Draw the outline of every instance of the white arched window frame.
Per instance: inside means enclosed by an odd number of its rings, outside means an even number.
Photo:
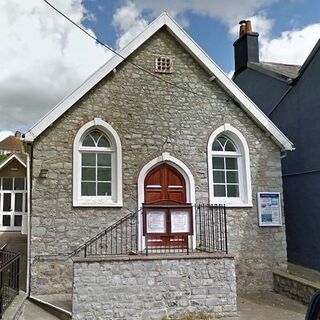
[[[239,130],[226,123],[214,131],[211,135],[208,142],[208,148],[207,152],[208,156],[208,170],[209,192],[209,200],[211,204],[224,204],[229,207],[252,207],[252,193],[251,182],[250,165],[249,148],[246,140]],[[217,196],[214,195],[213,157],[217,157],[226,158],[231,157],[237,159],[239,194],[237,197]],[[212,150],[214,141],[220,136],[223,136],[230,139],[236,150],[232,151],[216,151]]]
[[[78,132],[74,140],[73,151],[73,206],[78,207],[122,207],[122,153],[121,142],[118,134],[112,127],[111,125],[99,118],[95,118],[95,119],[85,124]],[[82,152],[100,152],[111,155],[111,195],[104,195],[86,196],[81,194],[82,168]],[[89,133],[95,131],[95,130],[101,132],[108,140],[110,142],[110,146],[104,147],[97,149],[91,147],[83,146],[83,142]]]

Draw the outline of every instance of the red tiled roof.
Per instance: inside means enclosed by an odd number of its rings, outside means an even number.
[[[0,141],[0,150],[4,150],[8,151],[19,152],[23,151],[22,148],[22,143],[20,139],[14,136],[10,136],[4,139],[5,140]]]

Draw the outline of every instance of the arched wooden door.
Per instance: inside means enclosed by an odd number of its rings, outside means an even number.
[[[182,176],[180,172],[168,164],[164,163],[164,164],[159,165],[150,171],[148,175],[146,176],[144,186],[144,193],[145,203],[151,203],[159,201],[173,200],[181,203],[186,202],[186,185],[184,177]]]
[[[171,230],[171,222],[168,208],[173,205],[181,205],[186,204],[187,200],[186,193],[186,183],[184,178],[180,172],[173,167],[165,163],[163,163],[151,170],[145,178],[144,187],[144,203],[146,206],[160,203],[164,206],[159,211],[165,212],[163,220],[166,230]],[[174,235],[166,233],[168,234],[154,234],[146,236],[146,246],[150,248],[159,248],[163,249],[170,248],[176,248],[183,249],[187,248],[187,237],[182,235]],[[146,220],[144,224],[148,224]]]

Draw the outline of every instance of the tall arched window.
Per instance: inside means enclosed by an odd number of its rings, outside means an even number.
[[[81,196],[112,196],[112,160],[114,152],[115,152],[110,143],[109,139],[100,131],[95,129],[86,135],[79,150],[81,154]]]
[[[213,187],[214,197],[226,197],[230,198],[235,197],[239,197],[239,170],[238,159],[241,155],[237,150],[236,146],[231,139],[224,135],[219,135],[214,141],[212,148],[212,158],[213,180]]]
[[[215,204],[225,204],[229,206],[252,206],[251,181],[250,175],[249,152],[248,146],[244,137],[239,131],[228,124],[227,124],[217,129],[210,137],[208,146],[209,192],[210,203]]]
[[[76,136],[74,144],[74,171],[73,184],[74,188],[73,193],[73,206],[122,206],[122,193],[121,156],[121,145],[119,137],[112,127],[101,119],[95,119],[81,128]]]

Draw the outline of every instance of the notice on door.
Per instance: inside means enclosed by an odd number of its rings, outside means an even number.
[[[259,226],[282,226],[281,205],[280,197],[280,193],[276,192],[272,193],[273,192],[262,192],[258,193],[258,210],[259,222]]]
[[[172,210],[171,213],[171,233],[189,233],[190,231],[190,215],[188,210]]]
[[[166,233],[166,218],[165,220],[166,213],[165,211],[155,210],[151,210],[147,212],[147,233]]]

